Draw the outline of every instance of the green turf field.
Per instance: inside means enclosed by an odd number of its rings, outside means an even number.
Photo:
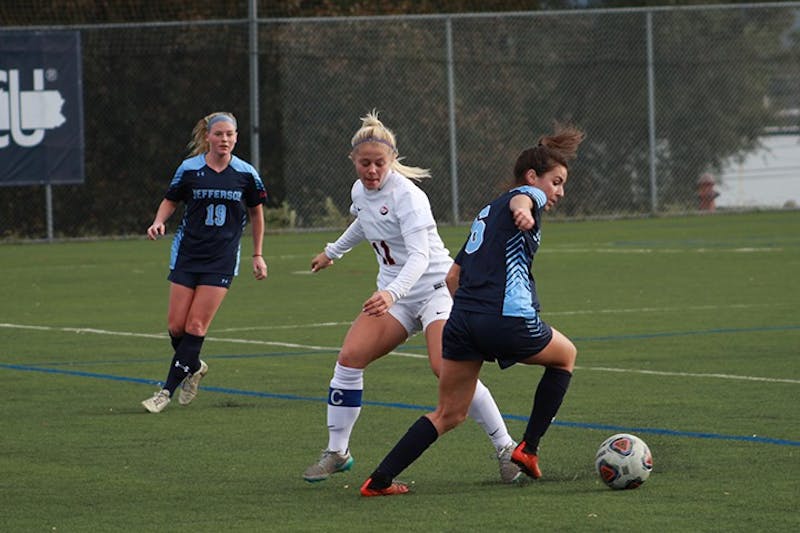
[[[577,370],[558,418],[541,444],[543,479],[521,487],[500,485],[490,443],[472,420],[445,436],[400,478],[412,484],[412,495],[362,499],[357,488],[411,423],[437,401],[420,336],[370,367],[365,376],[365,406],[351,440],[355,468],[318,485],[304,482],[300,475],[326,445],[325,398],[337,350],[348,324],[373,289],[376,269],[372,251],[364,244],[326,271],[310,276],[309,261],[335,233],[271,234],[264,241],[270,279],[256,283],[244,267],[210,329],[203,355],[211,369],[194,404],[184,408],[175,402],[159,415],[147,414],[139,404],[163,380],[171,356],[165,330],[168,283],[165,278],[171,239],[0,245],[0,531],[796,531],[800,526],[800,211],[618,221],[546,222],[535,269],[545,319],[573,339],[579,350]],[[640,490],[615,492],[602,486],[592,467],[595,449],[609,434],[634,432],[647,441],[654,455],[654,473]],[[481,376],[493,392],[515,438],[521,437],[541,367],[485,367]],[[466,228],[441,228],[453,256],[466,234]],[[250,256],[246,237],[242,256]]]

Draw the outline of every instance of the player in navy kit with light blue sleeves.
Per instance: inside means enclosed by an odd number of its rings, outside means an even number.
[[[204,153],[183,161],[178,169],[164,197],[174,203],[185,202],[186,208],[172,244],[170,267],[171,272],[183,272],[219,274],[221,286],[229,286],[233,275],[238,275],[242,232],[247,222],[247,208],[262,205],[266,196],[264,186],[256,170],[248,163],[232,155],[229,164],[219,173],[207,167]]]
[[[541,189],[527,185],[510,190],[482,209],[473,223],[469,237],[454,261],[461,268],[458,299],[454,301],[453,311],[464,311],[478,315],[471,325],[471,336],[463,339],[452,330],[451,349],[455,354],[473,352],[487,354],[484,360],[496,360],[491,354],[500,353],[506,356],[497,360],[501,368],[506,368],[518,360],[540,351],[552,340],[552,329],[538,317],[540,307],[531,270],[534,255],[538,249],[541,236],[541,212],[547,205],[547,198]],[[522,194],[528,196],[533,204],[534,230],[520,232],[509,214],[509,205],[513,197]],[[498,261],[497,257],[505,257],[503,262]],[[473,349],[469,343],[477,344]]]
[[[541,477],[538,461],[538,444],[559,409],[572,376],[577,350],[568,338],[541,320],[535,283],[531,270],[541,239],[541,214],[563,198],[568,171],[568,161],[574,158],[585,135],[574,127],[558,126],[554,135],[542,137],[538,145],[521,153],[514,167],[515,187],[485,206],[474,220],[467,238],[447,276],[448,287],[454,295],[453,307],[443,333],[443,358],[440,377],[439,400],[436,411],[421,417],[414,423],[361,487],[362,496],[396,495],[408,492],[407,486],[393,479],[409,466],[441,435],[460,424],[466,417],[468,405],[484,361],[497,361],[502,369],[517,363],[542,365],[546,368],[535,391],[533,408],[522,440],[510,457],[527,475],[535,479]]]
[[[252,263],[253,273],[257,281],[267,277],[267,267],[262,255],[264,226],[263,205],[266,199],[265,188],[255,168],[232,153],[237,140],[237,124],[234,115],[217,111],[199,120],[193,131],[190,156],[178,168],[147,232],[149,238],[154,240],[165,233],[165,223],[182,201],[186,206],[172,244],[168,278],[171,282],[168,316],[168,329],[174,353],[166,381],[161,389],[141,404],[152,413],[161,412],[169,403],[174,392],[180,386],[179,404],[186,405],[196,397],[200,381],[208,371],[208,365],[200,359],[200,351],[209,326],[239,269],[242,234],[249,217],[252,224],[254,254]]]

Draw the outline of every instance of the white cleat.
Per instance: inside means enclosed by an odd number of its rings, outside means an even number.
[[[141,402],[144,407],[151,413],[161,413],[171,401],[169,392],[166,388],[158,391],[151,397]]]
[[[518,465],[512,462],[511,457],[514,450],[518,444],[512,441],[511,443],[498,452],[497,457],[499,464],[500,477],[503,483],[514,483],[520,480],[523,473]]]
[[[198,392],[199,384],[202,379],[208,372],[208,366],[202,359],[200,362],[201,365],[199,370],[194,373],[186,377],[183,382],[182,382],[178,400],[181,405],[187,405],[193,401]]]
[[[304,473],[303,478],[309,482],[316,482],[325,480],[333,474],[347,471],[351,469],[354,461],[348,450],[343,454],[336,451],[325,450],[322,454],[318,462],[308,467]]]

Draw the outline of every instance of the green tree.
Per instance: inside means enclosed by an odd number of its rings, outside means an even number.
[[[767,127],[775,123],[776,110],[765,104],[772,82],[786,64],[798,63],[797,52],[791,60],[785,38],[793,19],[790,11],[778,10],[659,11],[653,15],[655,114],[659,208],[691,209],[695,204],[695,182],[704,171],[718,171],[727,159],[754,149]],[[605,20],[612,34],[603,36],[604,42],[621,43],[630,51],[592,60],[582,69],[575,69],[561,80],[562,87],[569,87],[582,106],[576,114],[590,133],[592,156],[580,162],[592,179],[573,184],[576,196],[609,209],[628,196],[635,210],[646,208],[649,198],[649,143],[647,125],[647,84],[643,74],[647,68],[643,25],[640,39],[626,31],[612,28],[610,20]],[[576,210],[585,211],[593,207],[581,201],[569,204]],[[600,48],[600,43],[588,40],[587,51]],[[589,32],[578,32],[581,36],[593,35]]]

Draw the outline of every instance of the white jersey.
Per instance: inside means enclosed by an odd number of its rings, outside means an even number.
[[[355,182],[351,190],[351,214],[357,218],[339,239],[326,247],[326,255],[333,259],[340,257],[361,240],[368,241],[376,255],[379,270],[377,278],[377,290],[388,290],[397,298],[419,299],[424,297],[436,288],[440,288],[453,261],[439,236],[428,198],[424,192],[407,178],[397,172],[389,171],[380,190],[366,190],[359,179]]]

